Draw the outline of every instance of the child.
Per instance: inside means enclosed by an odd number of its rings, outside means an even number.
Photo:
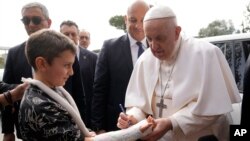
[[[151,132],[153,123],[151,119],[149,122],[144,121],[125,130],[103,134],[99,139],[94,133],[88,131],[80,117],[80,115],[74,101],[68,92],[62,87],[67,79],[73,74],[72,65],[74,62],[76,52],[76,48],[73,42],[64,35],[55,31],[47,29],[43,29],[31,35],[26,44],[25,53],[30,65],[34,68],[34,79],[24,79],[23,81],[30,83],[30,87],[27,89],[21,102],[19,113],[19,121],[21,134],[24,140],[54,140],[52,141],[61,140],[69,141],[96,140],[135,140],[144,136]]]

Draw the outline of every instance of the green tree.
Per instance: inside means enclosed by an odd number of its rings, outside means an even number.
[[[126,27],[124,19],[124,16],[120,15],[116,15],[116,16],[111,17],[109,20],[110,25],[116,27],[116,28],[124,31],[125,33],[126,31]]]
[[[207,28],[201,28],[198,35],[200,37],[206,37],[222,35],[233,34],[231,33],[235,32],[235,28],[231,20],[230,19],[227,23],[225,20],[216,20],[214,21],[207,26]]]
[[[244,16],[244,20],[242,21],[241,28],[242,26],[241,32],[244,33],[250,32],[250,1],[246,7],[246,9],[243,14]]]
[[[4,68],[4,66],[5,62],[3,57],[0,57],[0,68]]]

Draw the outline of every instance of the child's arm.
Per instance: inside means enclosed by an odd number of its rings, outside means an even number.
[[[108,141],[106,140],[113,141],[127,141],[136,140],[145,136],[152,132],[152,129],[155,125],[154,120],[150,116],[147,120],[146,119],[126,129],[121,130],[117,131],[110,132],[98,135],[94,137],[89,138],[85,138],[85,141]]]

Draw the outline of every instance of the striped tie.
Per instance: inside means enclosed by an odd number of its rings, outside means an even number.
[[[144,51],[143,46],[142,48],[142,43],[140,42],[136,42],[136,43],[138,46],[139,47],[138,52],[138,59],[139,57]]]

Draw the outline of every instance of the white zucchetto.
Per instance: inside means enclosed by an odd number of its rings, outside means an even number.
[[[171,17],[176,17],[176,16],[172,9],[167,6],[159,5],[158,6],[154,6],[151,8],[149,10],[146,14],[144,18],[144,22],[149,20],[156,19]]]

